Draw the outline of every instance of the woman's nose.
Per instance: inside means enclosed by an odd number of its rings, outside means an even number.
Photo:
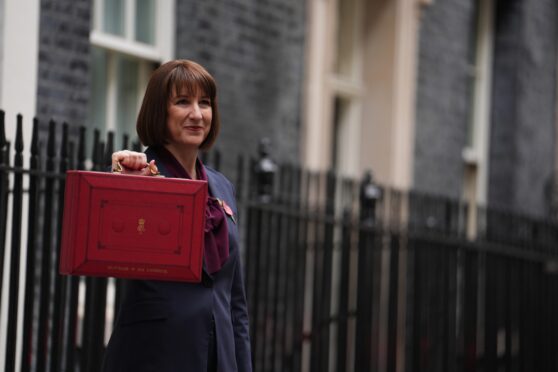
[[[193,119],[202,119],[202,112],[198,102],[196,102],[192,104],[192,109],[191,114],[190,114]]]

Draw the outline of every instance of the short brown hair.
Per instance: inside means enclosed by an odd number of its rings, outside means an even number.
[[[173,92],[180,92],[185,90],[188,95],[196,95],[200,90],[211,99],[212,117],[211,127],[207,137],[200,146],[200,150],[208,150],[216,140],[220,127],[220,121],[217,107],[216,84],[214,79],[204,67],[190,60],[173,60],[162,65],[154,71],[148,83],[138,116],[136,126],[137,133],[142,144],[146,146],[160,146],[168,143],[167,113],[169,101]]]

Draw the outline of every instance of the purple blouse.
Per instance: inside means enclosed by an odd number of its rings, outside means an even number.
[[[210,195],[207,200],[205,212],[204,256],[204,259],[207,271],[211,274],[218,272],[229,257],[229,248],[228,231],[225,213],[220,200]],[[169,172],[171,177],[179,178],[192,179],[188,173],[176,159],[170,151],[161,146],[154,149],[165,167]],[[198,158],[196,164],[196,172],[199,180],[208,181],[204,166]]]

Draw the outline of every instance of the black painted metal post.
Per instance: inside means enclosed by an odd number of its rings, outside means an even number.
[[[93,340],[92,339],[93,328],[94,322],[93,317],[94,310],[93,306],[94,300],[93,296],[95,285],[95,279],[91,277],[85,277],[85,306],[83,322],[83,331],[80,357],[80,370],[87,370],[90,357],[90,351]],[[92,170],[98,170],[97,164],[101,162],[98,159],[102,157],[100,149],[100,131],[95,128],[91,159],[93,163],[93,167]]]
[[[49,316],[50,298],[50,288],[52,269],[52,219],[54,184],[54,179],[51,177],[46,177],[44,197],[44,207],[42,250],[40,292],[39,321],[38,340],[38,347],[37,372],[42,372],[46,371],[48,356],[50,333],[52,323]],[[55,171],[55,167],[54,159],[55,155],[55,122],[51,120],[49,126],[47,148],[46,171],[51,174]]]
[[[320,322],[320,315],[321,311],[319,307],[320,301],[323,294],[321,291],[323,287],[321,282],[323,267],[323,263],[322,236],[322,222],[319,216],[323,216],[323,209],[319,204],[310,212],[314,214],[312,222],[313,236],[314,240],[313,245],[313,276],[312,285],[313,289],[312,300],[312,314],[310,364],[310,372],[319,372],[324,370],[320,364],[321,345],[320,340],[322,328]],[[311,177],[314,192],[318,193],[320,189],[321,179],[320,175],[316,174]]]
[[[39,123],[36,117],[33,121],[33,131],[30,152],[30,169],[32,173],[30,174],[29,189],[28,221],[27,242],[26,272],[25,289],[23,331],[21,362],[21,372],[30,372],[33,355],[33,311],[35,304],[35,298],[34,291],[36,283],[36,263],[37,255],[36,246],[38,197],[39,185],[39,177],[32,172],[39,170],[39,158],[38,131]]]
[[[87,348],[84,341],[84,357],[85,361],[84,366],[86,372],[96,372],[100,370],[104,348],[104,338],[107,288],[107,278],[92,278],[89,285],[87,291],[92,293],[87,293],[86,300],[86,312],[87,314],[84,329],[88,332],[84,333],[84,337],[87,341]],[[114,141],[113,133],[109,133],[106,147],[101,141],[98,145],[96,153],[96,159],[94,159],[94,169],[98,171],[104,171],[110,160],[110,155],[113,151]]]
[[[122,149],[127,149],[129,145],[129,135],[125,133],[122,138]]]
[[[18,313],[19,283],[21,242],[22,210],[23,186],[23,143],[22,120],[22,114],[17,115],[17,124],[15,144],[15,153],[14,164],[15,170],[14,181],[11,244],[9,293],[8,306],[8,324],[6,346],[6,356],[5,363],[6,371],[15,371],[17,337]]]
[[[77,343],[78,303],[80,277],[75,277],[69,277],[68,304],[68,326],[65,356],[65,366],[68,372],[74,371],[77,365],[76,360]],[[77,159],[77,168],[83,170],[85,169],[86,151],[86,144],[85,140],[86,128],[82,125],[79,129],[79,137]]]
[[[351,211],[347,208],[343,213],[343,221],[341,235],[341,262],[340,283],[338,309],[337,349],[337,372],[342,372],[346,371],[347,363],[347,351],[349,304],[349,294],[350,290],[349,285],[350,263],[351,237]]]
[[[283,186],[286,194],[284,204],[287,209],[285,213],[284,246],[285,261],[283,271],[283,286],[281,294],[283,301],[283,313],[281,319],[282,326],[279,343],[279,371],[288,371],[292,372],[292,362],[294,347],[293,337],[294,325],[294,306],[295,300],[293,297],[295,286],[294,278],[296,277],[295,265],[296,245],[296,236],[298,229],[298,216],[295,211],[296,210],[297,186],[297,169],[288,165],[286,174],[287,176]]]
[[[3,288],[3,274],[5,250],[5,243],[6,235],[8,203],[9,185],[9,174],[6,168],[9,166],[8,143],[6,140],[5,131],[5,115],[4,111],[0,110],[0,166],[5,168],[0,171],[0,289]],[[0,300],[0,306],[1,304],[1,298]]]
[[[279,324],[279,308],[283,300],[280,295],[281,287],[285,280],[284,274],[285,266],[284,257],[286,248],[285,241],[285,237],[287,232],[285,228],[285,216],[283,212],[275,207],[275,224],[272,231],[274,238],[270,250],[274,253],[273,266],[272,280],[271,319],[273,319],[273,327],[271,331],[271,354],[270,358],[271,364],[271,370],[275,372],[276,368],[281,372],[281,362],[277,360],[280,355],[280,335],[285,327]],[[280,186],[276,203],[276,207],[282,207],[284,202],[285,182],[287,179],[285,166],[281,166],[278,175],[278,183]]]
[[[270,343],[271,345],[270,330],[271,326],[269,323],[270,316],[269,311],[270,296],[271,297],[270,287],[272,262],[272,252],[275,240],[274,232],[275,218],[276,217],[270,209],[264,211],[262,216],[263,224],[262,243],[260,244],[261,250],[261,262],[259,268],[259,277],[262,282],[261,290],[258,296],[258,300],[261,304],[260,309],[260,320],[261,335],[261,363],[260,365],[262,370],[267,370],[265,366],[268,366]]]
[[[324,252],[323,258],[322,279],[321,281],[322,287],[321,291],[322,295],[319,303],[321,328],[320,346],[321,370],[325,371],[329,371],[329,354],[331,306],[332,281],[333,261],[334,227],[335,213],[336,175],[331,169],[326,176],[326,183],[325,216],[323,246]]]
[[[391,236],[390,247],[390,271],[388,305],[388,324],[387,347],[387,372],[396,372],[397,368],[397,320],[398,308],[399,270],[400,236],[396,234]]]
[[[262,140],[259,151],[260,157],[252,170],[256,188],[254,196],[260,205],[255,206],[254,222],[258,225],[256,228],[258,232],[256,243],[253,247],[256,251],[249,253],[254,256],[255,272],[252,309],[251,310],[255,320],[252,332],[254,339],[253,343],[254,347],[253,356],[256,368],[262,370],[266,364],[267,356],[267,350],[266,346],[268,342],[266,328],[270,258],[270,246],[272,242],[272,235],[271,228],[273,219],[271,211],[261,209],[272,200],[272,194],[274,178],[277,168],[270,156],[269,151],[270,145],[268,140]]]
[[[255,170],[257,190],[257,196],[261,202],[267,203],[272,200],[273,193],[274,177],[277,171],[277,166],[270,156],[271,148],[271,144],[269,138],[264,138],[260,141],[259,148],[259,159],[255,166]]]
[[[356,318],[355,363],[355,370],[366,372],[371,370],[372,366],[371,362],[372,342],[372,323],[373,271],[374,257],[373,253],[375,236],[373,228],[376,224],[376,203],[379,196],[379,190],[373,181],[372,172],[367,172],[362,180],[360,188],[360,219],[358,247],[357,300]]]
[[[308,216],[308,201],[309,197],[308,178],[308,172],[304,172],[298,171],[298,180],[299,196],[296,201],[297,211],[300,215],[297,221],[298,227],[295,236],[295,266],[293,278],[294,282],[294,299],[293,332],[293,355],[291,364],[293,372],[299,372],[302,368],[302,351],[304,342],[306,338],[304,331],[304,315],[305,307],[304,300],[306,291],[305,290],[306,268],[308,248],[307,234],[309,221]]]
[[[64,349],[63,341],[64,327],[66,316],[66,304],[67,276],[63,276],[58,273],[58,266],[60,254],[64,201],[65,178],[61,177],[58,181],[58,190],[57,239],[57,245],[54,251],[54,262],[55,266],[54,271],[54,294],[53,299],[54,303],[53,312],[52,345],[51,350],[52,350],[50,362],[50,371],[61,371],[62,354]],[[63,176],[68,168],[68,124],[63,122],[63,126],[59,167],[59,174]]]

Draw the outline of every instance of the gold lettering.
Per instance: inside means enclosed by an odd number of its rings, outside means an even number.
[[[129,271],[130,268],[127,266],[107,266],[107,270],[116,271]]]
[[[144,218],[140,218],[139,220],[138,218],[138,225],[137,230],[140,235],[142,235],[145,231],[145,220]]]

